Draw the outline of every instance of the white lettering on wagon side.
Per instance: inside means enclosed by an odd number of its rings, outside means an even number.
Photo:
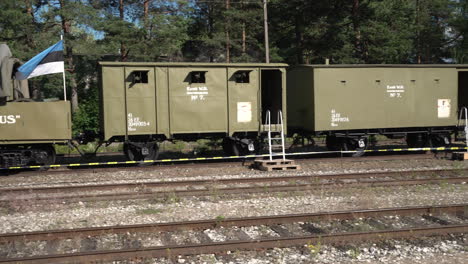
[[[331,126],[334,127],[338,127],[339,125],[339,123],[347,122],[351,121],[349,119],[349,117],[342,116],[342,114],[338,112],[334,109],[332,109],[331,112]]]
[[[405,91],[405,86],[403,85],[387,85],[386,87],[386,91],[389,97],[392,98],[402,98]]]
[[[128,127],[128,131],[136,131],[138,127],[143,127],[150,126],[150,122],[148,121],[142,121],[141,122],[140,117],[135,117],[134,118],[133,113],[128,113],[127,123]]]
[[[0,115],[0,124],[6,124],[4,125],[15,124],[17,120],[18,119],[22,118],[21,117],[20,115]]]
[[[186,89],[186,94],[190,96],[192,102],[193,101],[204,101],[209,93],[208,90],[208,88],[204,86],[202,87],[193,87],[187,86]]]

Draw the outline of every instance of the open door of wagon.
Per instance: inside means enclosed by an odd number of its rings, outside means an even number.
[[[468,68],[464,69],[459,69],[458,72],[458,104],[460,110],[463,107],[468,107]]]
[[[262,120],[262,125],[267,123],[266,119],[268,110],[271,114],[271,124],[279,124],[280,121],[277,114],[281,111],[283,119],[283,123],[286,124],[286,92],[285,94],[286,86],[286,78],[284,69],[261,69],[261,98]]]

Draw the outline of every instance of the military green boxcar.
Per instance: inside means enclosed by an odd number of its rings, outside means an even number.
[[[104,141],[124,141],[124,151],[130,160],[156,159],[158,151],[157,142],[168,139],[193,140],[204,138],[224,138],[223,147],[228,154],[236,155],[246,153],[253,150],[262,129],[263,119],[267,110],[271,111],[273,118],[280,109],[286,114],[286,79],[285,64],[231,64],[209,63],[142,63],[100,62],[102,132]],[[274,118],[271,123],[278,123]]]
[[[34,101],[29,96],[29,90],[27,81],[18,81],[13,79],[14,71],[21,64],[18,60],[12,57],[11,53],[7,45],[0,43],[0,168],[38,164],[43,164],[47,165],[55,162],[55,152],[53,144],[66,144],[71,138],[71,118],[70,103],[66,101]]]
[[[301,65],[288,70],[288,117],[289,131],[310,134],[327,134],[327,147],[334,150],[340,149],[351,150],[362,149],[367,146],[367,135],[383,134],[389,137],[406,136],[409,147],[420,147],[425,145],[438,146],[448,144],[451,132],[456,129],[460,107],[468,105],[468,65]]]

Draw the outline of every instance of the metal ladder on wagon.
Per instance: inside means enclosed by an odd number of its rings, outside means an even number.
[[[266,171],[283,170],[295,170],[300,169],[300,166],[295,164],[293,160],[286,159],[285,147],[284,125],[282,112],[280,109],[277,114],[277,124],[274,125],[274,129],[272,129],[271,114],[270,110],[266,110],[266,123],[263,127],[266,129],[268,142],[268,147],[269,153],[268,160],[256,160],[255,163],[256,168]],[[273,151],[280,148],[281,152],[275,152]],[[276,158],[280,156],[280,159]]]
[[[460,120],[464,120],[464,130],[465,136],[466,146],[466,150],[463,152],[453,152],[452,155],[452,159],[459,160],[468,160],[468,111],[467,107],[462,107],[460,110],[460,112],[457,127],[460,127]],[[464,119],[463,118],[464,115]]]

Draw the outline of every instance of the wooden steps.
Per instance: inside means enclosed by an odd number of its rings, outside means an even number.
[[[291,160],[286,160],[278,159],[276,160],[255,160],[254,165],[254,167],[260,170],[265,171],[269,171],[288,170],[298,170],[300,169],[300,165],[295,164],[295,161]]]
[[[468,152],[453,152],[452,155],[452,159],[455,160],[468,160]]]

